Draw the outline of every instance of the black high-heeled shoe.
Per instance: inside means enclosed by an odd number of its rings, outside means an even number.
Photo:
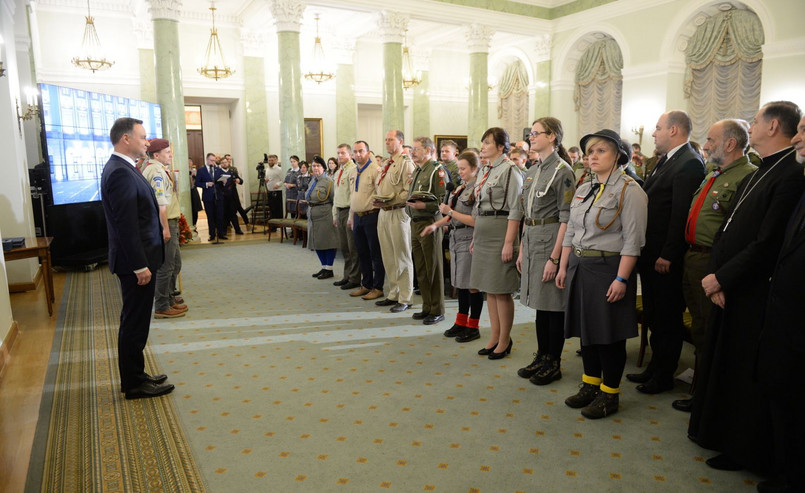
[[[485,347],[478,351],[477,354],[482,356],[486,356],[493,352],[497,345],[494,346],[490,348]]]
[[[506,355],[510,354],[513,346],[513,341],[510,337],[510,341],[505,351],[499,353],[497,352],[491,351],[493,352],[488,353],[488,359],[493,360],[501,359],[505,357]]]

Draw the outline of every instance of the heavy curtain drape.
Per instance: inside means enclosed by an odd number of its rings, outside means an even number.
[[[517,60],[508,66],[500,80],[498,90],[498,117],[511,137],[512,142],[520,141],[523,128],[529,127],[528,114],[529,101],[528,90],[529,81],[526,69],[522,61]]]
[[[711,17],[701,25],[690,39],[685,52],[687,65],[684,82],[685,96],[688,100],[688,110],[693,124],[692,139],[703,143],[710,125],[723,118],[739,118],[751,120],[760,104],[760,96],[764,34],[760,21],[754,13],[746,10],[730,10]]]
[[[617,43],[614,39],[609,38],[595,43],[586,49],[579,61],[576,69],[574,99],[578,117],[579,135],[585,135],[607,127],[619,132],[621,119],[622,85],[622,75],[623,61],[621,51]]]

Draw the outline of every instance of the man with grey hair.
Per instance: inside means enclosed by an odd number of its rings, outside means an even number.
[[[692,196],[706,174],[701,156],[690,145],[691,120],[684,111],[674,110],[660,116],[653,134],[656,149],[663,156],[645,180],[644,189],[648,197],[648,218],[645,244],[638,262],[638,267],[641,279],[644,319],[651,332],[652,359],[645,371],[639,374],[626,374],[629,380],[638,383],[637,391],[648,394],[655,394],[673,389],[675,373],[683,344],[682,321],[684,302],[682,288],[682,262],[687,246],[684,233]]]
[[[685,229],[685,239],[689,246],[684,256],[683,269],[683,292],[685,301],[692,318],[691,335],[697,360],[702,356],[704,350],[706,326],[712,304],[704,292],[700,282],[705,276],[715,235],[725,218],[730,213],[736,202],[736,191],[746,176],[757,168],[749,162],[745,153],[748,143],[748,123],[742,120],[726,119],[715,123],[710,127],[703,147],[708,152],[711,161],[717,168],[706,177],[699,187],[691,202]],[[690,413],[692,399],[675,400],[672,404],[675,409]]]
[[[790,374],[772,368],[770,386],[758,381],[758,344],[765,335],[764,326],[771,279],[785,237],[786,227],[805,187],[802,164],[797,163],[791,143],[802,115],[798,106],[785,100],[764,105],[755,116],[749,130],[751,146],[761,155],[762,162],[756,171],[746,177],[736,192],[735,204],[716,234],[706,275],[702,280],[702,288],[714,305],[709,320],[705,350],[700,361],[688,434],[701,446],[721,453],[705,461],[709,467],[722,470],[750,469],[761,473],[768,472],[775,463],[773,450],[777,445],[769,423],[770,401],[793,403],[785,412],[799,414],[802,394],[793,379],[798,378],[802,356],[797,357]],[[801,278],[790,289],[801,289]],[[794,302],[801,307],[802,294]],[[799,318],[794,323],[800,328],[803,322]],[[801,476],[801,462],[797,468]]]

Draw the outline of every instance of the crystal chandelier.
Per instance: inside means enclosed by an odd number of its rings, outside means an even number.
[[[327,72],[325,68],[326,62],[319,32],[319,17],[318,13],[315,17],[316,23],[316,35],[313,50],[313,58],[312,71],[304,74],[304,77],[309,80],[312,80],[319,84],[332,79],[336,76],[331,72]]]
[[[226,64],[215,24],[215,11],[214,2],[209,9],[212,14],[212,26],[206,50],[204,65],[198,69],[199,73],[207,78],[211,78],[216,80],[229,77],[235,72]]]
[[[94,19],[91,15],[89,0],[87,0],[88,13],[86,17],[86,23],[81,48],[80,55],[72,58],[71,62],[77,67],[95,72],[99,70],[104,70],[110,68],[115,62],[106,59],[95,28]]]
[[[402,80],[404,89],[408,89],[421,83],[421,74],[414,71],[410,53],[407,43],[407,28],[405,32],[404,42],[402,50]]]

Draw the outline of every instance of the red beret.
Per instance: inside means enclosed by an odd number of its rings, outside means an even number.
[[[151,153],[156,153],[169,147],[170,145],[169,141],[160,138],[156,138],[149,141],[149,145],[147,151]]]

